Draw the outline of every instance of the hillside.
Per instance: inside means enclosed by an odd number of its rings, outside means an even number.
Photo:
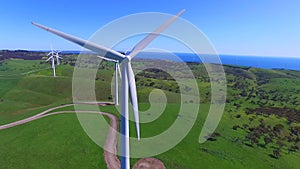
[[[184,104],[201,104],[197,120],[189,134],[176,147],[156,157],[163,161],[168,168],[176,169],[223,168],[279,168],[299,168],[300,162],[300,95],[300,71],[284,70],[270,70],[247,67],[229,66],[224,66],[227,82],[227,94],[225,111],[216,132],[209,136],[208,141],[202,144],[198,143],[199,135],[209,109],[211,98],[209,77],[203,64],[187,63],[195,77],[200,93],[200,103],[190,100]],[[0,164],[2,169],[33,168],[105,168],[102,149],[97,146],[83,131],[74,114],[63,114],[49,117],[9,129],[0,131]],[[63,55],[62,64],[57,67],[57,77],[53,79],[50,65],[39,59],[43,58],[43,53],[39,56],[29,60],[17,59],[25,57],[3,58],[0,63],[0,125],[15,121],[38,113],[48,108],[72,102],[72,81],[73,71],[77,55],[67,54]],[[186,72],[182,71],[180,63],[161,61],[136,59],[133,63],[133,69],[139,71],[146,65],[151,68],[139,72],[136,76],[140,109],[145,112],[150,106],[148,97],[153,89],[160,89],[165,93],[168,103],[163,114],[153,122],[141,124],[142,136],[149,137],[160,133],[172,125],[178,116],[181,89],[173,77],[165,71],[154,69],[161,67],[179,77],[183,79],[188,79]],[[103,61],[99,66],[95,81],[97,100],[112,101],[111,86],[114,64]],[[114,106],[108,106],[100,109],[107,112],[119,114]],[[188,82],[183,90],[189,91]],[[31,57],[30,51],[25,58]],[[138,160],[132,158],[132,164]],[[135,127],[131,127],[133,134]],[[19,53],[13,54],[19,56]]]

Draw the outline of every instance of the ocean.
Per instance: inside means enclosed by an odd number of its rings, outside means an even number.
[[[250,56],[228,55],[222,55],[222,53],[219,57],[222,64],[229,65],[243,66],[259,68],[272,69],[279,69],[296,70],[300,70],[300,57],[281,57],[275,56],[277,57],[266,56],[268,57],[262,56]],[[172,54],[168,53],[150,52],[140,52],[142,53],[138,54],[136,58],[151,59],[157,59],[175,61],[182,62],[193,62],[202,63],[202,62],[198,55],[189,53],[176,53]],[[79,51],[67,51],[62,53],[72,53],[77,54],[81,52]],[[200,56],[201,56],[208,58],[212,56],[201,54]],[[213,61],[212,61],[209,63],[217,63]],[[90,52],[82,52],[85,53],[92,53]],[[176,55],[178,57],[173,57]]]
[[[267,56],[269,57],[259,56],[248,56],[228,55],[219,55],[220,60],[222,64],[229,65],[243,66],[259,68],[272,69],[281,69],[296,70],[300,70],[300,56],[299,58],[293,57],[275,57]],[[159,53],[153,53],[146,52],[141,54],[140,54],[136,57],[138,58],[142,58],[159,59],[175,61],[194,62],[202,63],[200,62],[202,62],[199,57],[199,56],[195,54],[185,53],[175,53],[175,54],[178,58],[175,57],[169,54]],[[202,55],[201,53],[201,56],[208,58],[211,57],[208,55]],[[211,61],[211,63],[215,63],[217,62]]]

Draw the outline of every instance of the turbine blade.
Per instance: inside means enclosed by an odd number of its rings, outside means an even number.
[[[96,56],[99,58],[107,61],[115,62],[119,62],[116,60],[112,59],[100,56]]]
[[[57,58],[57,65],[60,65],[60,61],[58,57]]]
[[[120,79],[122,79],[122,76],[120,66],[118,62],[116,65],[119,73]]]
[[[138,140],[140,140],[140,130],[139,117],[138,104],[137,97],[136,84],[133,69],[132,71],[131,63],[129,62],[124,64],[128,64],[127,67],[128,83],[129,83],[130,97],[133,109],[134,117],[136,125],[136,129]]]
[[[46,61],[47,62],[53,57],[49,57]]]
[[[62,32],[45,26],[32,22],[32,24],[40,28],[50,32],[65,39],[77,44],[81,46],[97,53],[101,55],[111,59],[122,61],[125,57],[124,55],[118,52],[100,45],[93,43],[68,34]]]
[[[157,37],[158,37],[161,32],[162,32],[172,23],[180,16],[185,12],[185,8],[178,13],[178,14],[174,16],[164,24],[162,25],[153,32],[148,35],[138,43],[136,45],[132,50],[129,55],[131,59],[134,57],[147,46]]]

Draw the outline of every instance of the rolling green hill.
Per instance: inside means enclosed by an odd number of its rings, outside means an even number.
[[[300,86],[300,72],[287,70],[268,70],[246,67],[224,66],[227,80],[227,94],[225,111],[222,119],[216,131],[209,137],[208,141],[202,144],[198,143],[199,135],[210,106],[211,96],[209,78],[207,72],[202,64],[189,63],[188,65],[193,73],[199,88],[201,98],[200,103],[191,102],[186,104],[200,104],[200,108],[196,122],[192,129],[180,144],[168,151],[157,156],[169,168],[175,169],[244,168],[279,168],[300,168],[300,154],[299,150],[300,142]],[[103,157],[103,150],[96,145],[84,132],[74,114],[62,114],[48,117],[16,127],[0,131],[0,168],[7,169],[36,169],[45,168],[49,169],[68,168],[105,168],[105,163]],[[72,78],[75,56],[64,56],[63,63],[57,69],[57,77],[53,79],[50,65],[40,61],[34,60],[9,59],[0,62],[0,125],[28,117],[55,106],[72,102]],[[150,107],[148,96],[153,89],[161,89],[168,99],[168,104],[163,114],[156,120],[150,123],[141,124],[142,136],[146,137],[155,135],[168,128],[178,117],[178,111],[180,107],[180,88],[169,73],[155,69],[148,69],[136,74],[139,101],[141,110],[146,110]],[[97,99],[102,101],[112,101],[111,91],[110,87],[114,68],[112,63],[102,62],[96,76],[95,82]],[[148,61],[147,64],[159,66],[160,65],[179,76],[185,79],[185,73],[180,71],[178,63],[163,61]],[[144,64],[144,60],[137,60],[133,64],[134,70],[141,70]],[[118,114],[114,106],[101,107],[102,111]],[[132,134],[134,134],[134,127],[130,127]],[[132,164],[138,160],[132,158]],[[72,107],[64,109],[72,110]]]

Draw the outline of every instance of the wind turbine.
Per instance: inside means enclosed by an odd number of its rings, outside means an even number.
[[[59,56],[60,51],[57,51],[54,56],[55,56],[57,63],[56,61],[57,65],[60,65],[60,59],[61,59],[63,58]]]
[[[122,78],[121,73],[120,67],[119,65],[119,61],[117,60],[106,58],[101,56],[97,56],[97,57],[107,61],[114,62],[115,64],[115,92],[114,90],[115,94],[115,105],[119,105],[118,96],[118,72],[121,79]]]
[[[138,140],[140,140],[140,129],[139,122],[138,105],[137,98],[136,85],[134,73],[132,69],[131,62],[132,59],[147,46],[164,30],[172,23],[181,15],[186,11],[182,9],[178,14],[174,16],[164,24],[159,27],[143,39],[128,53],[123,54],[113,50],[105,47],[73,36],[39,24],[32,22],[32,24],[40,28],[50,32],[61,37],[65,39],[73,42],[83,47],[93,51],[106,58],[116,60],[121,64],[122,85],[121,95],[122,93],[121,108],[121,144],[121,169],[130,169],[129,136],[129,110],[128,99],[129,95],[128,88],[130,92],[130,97],[133,109],[135,122],[136,124],[136,129]]]
[[[51,44],[50,46],[51,50],[48,54],[47,56],[52,55],[56,58],[56,61],[57,65],[60,65],[60,60],[58,59],[63,59],[59,56],[60,55],[58,54],[62,52],[60,51],[53,50],[53,48]]]
[[[47,63],[50,59],[52,63],[51,63],[53,71],[53,76],[56,77],[55,62],[55,53],[53,49],[52,48],[51,46],[51,52],[48,52],[50,53],[46,56],[50,56],[49,55],[51,56],[46,60]]]

